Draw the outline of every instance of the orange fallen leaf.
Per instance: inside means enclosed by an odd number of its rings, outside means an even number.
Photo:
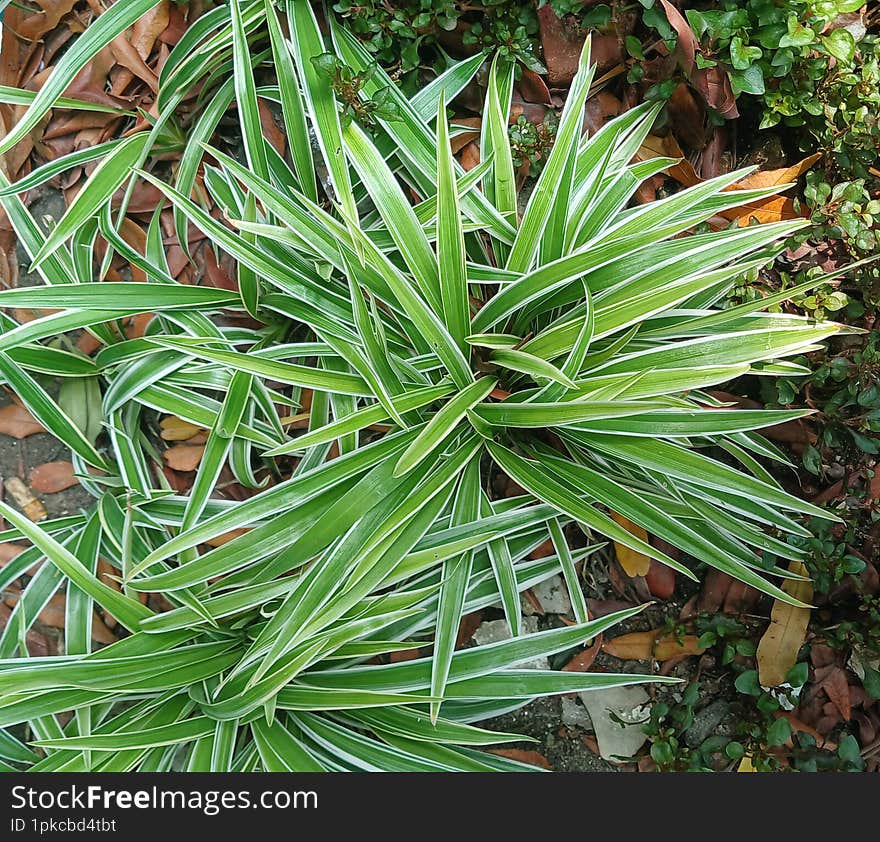
[[[53,461],[41,465],[33,469],[30,474],[29,483],[32,490],[41,493],[55,493],[77,485],[79,481],[74,474],[74,466],[68,461]]]
[[[739,227],[746,227],[754,220],[762,224],[794,219],[804,216],[797,211],[794,200],[786,197],[774,196],[767,199],[744,204],[736,208],[722,211],[720,215],[727,219],[738,222]]]
[[[797,731],[809,734],[815,739],[818,747],[826,749],[830,751],[836,751],[838,745],[833,741],[828,739],[815,729],[801,721],[794,713],[786,711],[779,711],[777,717],[785,717],[789,722],[792,732]],[[790,738],[786,745],[791,745]]]
[[[40,423],[36,421],[27,409],[16,403],[12,403],[0,409],[0,433],[19,439],[38,433],[45,432],[45,428]]]
[[[91,632],[92,640],[102,644],[108,645],[116,642],[118,638],[105,624],[101,619],[96,612],[93,612],[92,623],[92,630]]]
[[[808,170],[822,157],[822,153],[815,153],[791,166],[779,169],[755,171],[727,189],[730,190],[753,189],[786,184],[793,182]]]
[[[628,633],[614,638],[604,643],[602,648],[605,653],[623,660],[652,660],[663,661],[683,656],[701,654],[706,650],[698,645],[699,638],[694,635],[684,635],[678,638],[668,633],[664,627],[649,631]]]
[[[641,553],[614,541],[616,556],[621,566],[630,578],[646,575],[650,568],[651,561],[649,557]],[[648,537],[645,529],[634,523],[624,516],[611,510],[611,517],[621,526],[636,538],[646,542]]]
[[[562,669],[563,671],[586,672],[589,670],[602,648],[603,638],[600,634],[596,639],[593,645],[574,656]]]
[[[766,199],[748,203],[721,213],[726,219],[738,221],[740,228],[748,225],[754,217],[760,223],[774,222],[797,218],[804,215],[796,210],[794,201],[788,197],[774,196]],[[743,190],[786,185],[794,181],[813,166],[821,157],[821,153],[815,153],[789,167],[753,172],[726,190]]]
[[[702,180],[685,156],[674,136],[670,134],[663,137],[652,135],[647,136],[635,156],[635,160],[644,161],[659,157],[668,157],[680,159],[676,164],[672,165],[664,171],[668,175],[686,187],[699,184]]]
[[[550,770],[552,768],[545,756],[534,750],[508,749],[490,749],[488,753],[494,754],[503,757],[520,762]]]
[[[804,642],[811,614],[810,608],[797,607],[776,599],[771,612],[771,620],[758,645],[756,655],[759,680],[763,687],[775,687],[785,683],[787,675],[796,662],[798,653]],[[791,596],[805,603],[809,603],[813,595],[812,583],[808,581],[786,580],[782,585],[782,589]],[[800,562],[792,561],[789,565],[790,572],[807,576],[807,567]]]
[[[179,444],[168,449],[163,453],[163,457],[167,465],[174,470],[183,471],[191,471],[196,470],[204,454],[205,449],[205,445],[193,445]]]

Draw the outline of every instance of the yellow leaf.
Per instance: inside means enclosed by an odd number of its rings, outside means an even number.
[[[744,755],[737,769],[737,772],[755,772],[757,771],[752,763],[751,757],[748,755]]]
[[[160,434],[163,439],[167,441],[186,441],[199,433],[206,432],[206,429],[174,416],[165,416],[160,423]]]
[[[650,557],[615,542],[614,544],[617,558],[621,566],[630,578],[646,575],[650,567]],[[624,516],[612,511],[611,515],[614,520],[631,534],[643,541],[647,541],[647,533],[642,527],[634,523]]]
[[[763,687],[775,687],[785,683],[787,675],[796,662],[798,653],[804,642],[811,613],[809,608],[801,608],[776,600],[772,608],[770,624],[761,639],[757,649],[757,661],[759,680]],[[809,603],[813,595],[812,585],[809,581],[787,580],[781,585],[784,591],[801,602]],[[807,568],[800,562],[792,561],[789,566],[790,572],[807,576]]]

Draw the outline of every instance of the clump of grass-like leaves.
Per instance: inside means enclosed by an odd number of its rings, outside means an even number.
[[[285,2],[290,38],[270,2],[235,0],[206,14],[171,53],[160,78],[158,128],[94,151],[102,160],[51,234],[44,235],[16,196],[88,156],[52,162],[0,197],[46,286],[0,291],[0,306],[56,310],[23,325],[4,315],[0,340],[0,374],[39,420],[66,444],[96,501],[93,511],[36,526],[5,505],[6,539],[27,538],[33,546],[0,572],[4,584],[37,566],[0,641],[0,727],[28,724],[40,753],[0,730],[0,758],[41,770],[277,769],[465,770],[525,768],[477,748],[520,736],[489,733],[470,724],[538,697],[663,678],[516,668],[519,663],[580,645],[635,611],[590,621],[577,567],[601,539],[611,539],[692,576],[690,569],[622,528],[610,513],[622,515],[694,558],[786,601],[774,578],[792,575],[761,558],[801,559],[785,535],[806,534],[798,514],[829,515],[785,492],[757,459],[786,460],[758,431],[803,413],[730,408],[703,390],[746,373],[772,377],[801,369],[788,361],[840,329],[837,325],[762,310],[796,291],[726,310],[715,306],[743,273],[769,262],[800,221],[688,233],[725,210],[774,192],[728,190],[743,173],[726,174],[649,205],[628,207],[638,184],[672,164],[668,158],[630,164],[658,113],[650,103],[629,111],[587,139],[580,131],[592,74],[586,47],[547,163],[520,219],[507,131],[513,70],[493,63],[483,117],[481,165],[465,174],[451,156],[446,107],[478,70],[480,58],[458,63],[408,102],[346,31],[332,28],[332,48],[346,66],[364,74],[363,99],[382,89],[394,108],[375,111],[370,133],[341,117],[329,78],[312,59],[328,51],[308,2]],[[237,291],[177,284],[168,273],[158,211],[141,255],[120,236],[109,197],[139,174],[159,187],[173,204],[182,243],[189,222],[238,262]],[[154,431],[161,416],[173,416],[210,431],[191,491],[173,494],[158,467]],[[8,148],[59,95],[71,70],[147,2],[116,3],[80,41],[0,148]],[[568,586],[577,625],[522,636],[519,592],[560,571]],[[171,177],[148,162],[163,123],[199,79],[205,106]],[[43,372],[101,388],[105,434],[93,441],[65,414],[39,381]],[[22,639],[43,605],[59,588],[67,592],[66,655],[28,659]],[[494,604],[503,605],[512,640],[455,651],[461,615]],[[146,284],[102,282],[94,252],[97,233],[148,277]],[[243,161],[206,145],[231,102],[236,99],[244,148]],[[261,135],[258,96],[281,105],[290,151],[282,158]],[[92,607],[111,613],[130,634],[110,647],[91,652]],[[91,331],[102,346],[89,358],[45,342],[75,328]],[[221,499],[215,492],[225,465],[254,494],[242,503]],[[154,313],[144,337],[127,340],[117,321],[138,313]],[[192,189],[201,166],[206,190],[227,221],[200,205]],[[430,644],[431,656],[393,664],[375,659]],[[283,419],[299,412],[309,390],[308,430],[288,431]],[[253,69],[273,61],[278,86],[258,87]],[[571,523],[586,532],[587,549],[572,551],[564,534]],[[99,557],[116,568],[119,590],[96,576]],[[137,597],[161,593],[173,608],[157,614]],[[556,554],[535,560],[529,554],[550,537]],[[516,497],[495,496],[507,483],[524,490]]]

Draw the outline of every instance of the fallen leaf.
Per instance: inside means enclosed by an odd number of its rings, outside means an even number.
[[[725,597],[722,610],[724,614],[735,615],[745,613],[754,607],[760,599],[761,593],[756,589],[738,580],[734,579],[731,583]]]
[[[105,624],[95,611],[93,612],[92,627],[91,634],[92,640],[105,645],[111,644],[117,642],[117,637]]]
[[[651,594],[657,598],[666,600],[670,598],[675,591],[676,575],[674,570],[661,562],[651,559],[649,569],[645,576],[646,583]]]
[[[29,477],[29,483],[32,491],[40,493],[56,493],[79,484],[79,480],[75,477],[73,464],[68,461],[54,461],[40,465],[32,470]]]
[[[591,646],[574,656],[562,669],[564,671],[587,672],[590,668],[601,650],[603,641],[602,635],[599,635]]]
[[[775,687],[785,683],[787,675],[796,662],[798,653],[804,642],[811,614],[810,609],[798,607],[776,600],[772,608],[770,624],[758,644],[756,656],[760,683],[765,687]],[[792,597],[806,603],[812,599],[813,593],[812,584],[808,581],[786,580],[781,588]],[[790,572],[807,575],[807,567],[800,562],[792,561],[789,565]]]
[[[461,150],[460,157],[460,162],[462,167],[466,172],[478,166],[480,162],[480,151],[478,143],[470,142]]]
[[[805,215],[797,210],[793,199],[780,196],[773,196],[766,199],[748,203],[721,212],[721,217],[738,222],[741,228],[747,225],[754,219],[761,223],[766,223],[798,218]],[[754,172],[735,184],[730,186],[727,190],[752,189],[785,185],[794,181],[821,158],[821,153],[816,153],[787,168]]]
[[[615,551],[619,563],[629,577],[644,576],[650,568],[650,558],[642,553],[631,549],[617,542],[614,542]],[[611,515],[614,520],[636,538],[646,542],[648,537],[645,529],[634,523],[624,516],[611,510]]]
[[[786,711],[781,711],[776,715],[786,718],[789,722],[792,731],[798,731],[809,734],[815,739],[819,748],[823,748],[832,751],[836,750],[837,745],[834,741],[829,740],[822,734],[799,719],[794,713]]]
[[[644,161],[659,157],[669,157],[681,159],[677,163],[667,168],[664,172],[683,186],[694,186],[702,181],[684,154],[675,138],[671,133],[663,137],[648,134],[635,156],[636,161]]]
[[[172,447],[163,452],[163,457],[167,465],[174,470],[186,472],[196,470],[202,459],[205,449],[205,445],[192,445],[180,444]]]
[[[20,478],[16,477],[12,477],[6,481],[5,487],[16,504],[32,522],[38,522],[44,520],[48,515],[44,506],[32,493]]]
[[[721,610],[734,579],[728,574],[713,568],[706,572],[695,608],[697,613],[706,614],[712,614]]]
[[[696,38],[688,22],[678,9],[668,0],[661,0],[668,22],[677,34],[676,51],[683,69],[689,74],[695,68],[696,54],[701,51]]]
[[[38,433],[46,432],[45,428],[37,422],[26,408],[16,403],[12,403],[0,408],[0,433],[19,439]]]
[[[551,95],[546,83],[541,76],[532,70],[526,67],[522,67],[522,72],[521,77],[517,83],[517,86],[524,100],[528,102],[549,105],[552,103]]]
[[[534,560],[549,557],[555,554],[555,547],[551,539],[548,539],[542,543],[529,553],[528,558]]]
[[[719,115],[727,119],[736,119],[739,115],[735,97],[727,73],[720,67],[716,66],[694,70],[690,77],[692,83],[711,107],[717,111]]]
[[[206,432],[204,428],[174,416],[165,416],[160,423],[160,434],[163,439],[167,441],[185,441],[200,433]]]
[[[733,209],[723,211],[720,215],[732,221],[737,221],[739,227],[746,227],[754,221],[760,224],[764,224],[789,220],[803,217],[803,213],[797,211],[794,200],[788,197],[774,196],[764,200],[750,202]]]
[[[462,648],[472,639],[475,632],[482,622],[482,611],[477,611],[464,615],[461,619],[455,645],[456,650]]]
[[[829,674],[821,682],[821,686],[845,722],[849,721],[852,717],[849,685],[845,671],[839,667],[831,667]]]
[[[39,40],[58,25],[62,17],[70,12],[78,0],[34,0],[40,8],[42,13],[31,14],[16,28],[18,33],[24,40],[31,41]]]
[[[587,604],[589,615],[593,620],[621,610],[625,610],[633,607],[633,603],[619,600],[599,600],[588,597]]]
[[[752,762],[750,755],[744,755],[741,760],[737,769],[737,772],[757,772]]]
[[[250,530],[246,528],[238,528],[221,534],[212,538],[208,539],[205,543],[213,547],[219,547],[239,537]]]
[[[552,767],[546,757],[538,752],[533,750],[511,749],[489,749],[488,753],[507,758],[516,761],[546,769],[551,771]]]
[[[572,37],[573,34],[557,16],[549,3],[538,8],[537,14],[544,59],[547,69],[547,82],[552,87],[564,87],[570,84],[578,68],[578,61],[583,45],[583,38]]]
[[[698,645],[699,638],[695,635],[684,635],[677,638],[667,632],[664,627],[649,631],[626,633],[603,643],[603,652],[623,660],[652,660],[663,661],[686,655],[700,655],[706,650]]]
[[[706,143],[706,138],[704,129],[705,117],[705,107],[697,99],[690,88],[684,83],[680,83],[673,92],[666,106],[670,115],[670,122],[675,128],[676,133],[687,146],[696,150],[702,149]]]
[[[726,72],[719,66],[700,68],[696,66],[696,56],[702,51],[688,22],[678,9],[667,0],[661,0],[668,21],[677,34],[676,52],[680,64],[691,83],[700,93],[706,102],[722,116],[728,119],[734,119],[739,115],[729,78]]]
[[[6,564],[26,549],[27,547],[15,543],[7,542],[0,542],[0,567]]]
[[[810,168],[822,157],[822,153],[817,152],[805,158],[796,164],[785,168],[770,170],[760,170],[752,173],[730,187],[726,190],[752,189],[782,185],[793,182]]]

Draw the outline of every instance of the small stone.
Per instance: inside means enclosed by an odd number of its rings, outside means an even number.
[[[532,592],[540,603],[545,613],[552,614],[569,614],[571,610],[571,604],[566,585],[561,575],[555,575],[539,583],[533,587]],[[529,605],[526,613],[530,614],[535,613],[533,606]]]
[[[729,705],[726,701],[718,699],[712,702],[694,714],[694,721],[684,733],[684,740],[689,747],[695,748],[702,744],[707,738],[713,734],[724,719],[729,709]]]
[[[563,696],[561,699],[561,719],[564,725],[580,728],[591,731],[593,730],[592,722],[590,716],[585,707],[574,698]]]
[[[648,721],[650,713],[648,705],[650,698],[643,688],[636,686],[627,686],[582,692],[579,695],[591,718],[601,757],[607,760],[621,762],[635,755],[648,738],[642,727]]]
[[[505,619],[490,621],[486,621],[480,624],[473,636],[473,640],[479,645],[484,645],[512,639],[512,637],[508,623]],[[549,661],[545,656],[518,664],[515,668],[524,669],[550,669]],[[524,617],[522,623],[522,635],[534,633],[538,630],[538,617]]]

